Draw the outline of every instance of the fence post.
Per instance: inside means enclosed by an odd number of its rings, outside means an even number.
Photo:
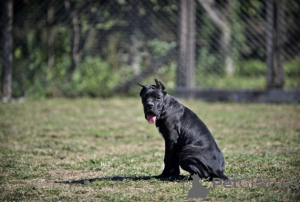
[[[277,0],[276,9],[276,17],[277,21],[276,28],[276,50],[277,56],[276,54],[274,59],[278,60],[277,61],[277,67],[275,85],[276,88],[282,88],[284,84],[284,78],[283,59],[284,61],[283,55],[284,35],[284,24],[285,18],[284,20],[285,15],[284,11],[285,7],[285,1],[283,0]]]
[[[196,27],[195,20],[195,0],[180,0],[180,11],[178,23],[179,24],[178,37],[178,42],[179,46],[178,55],[177,78],[177,87],[194,87],[195,83],[195,75],[194,77],[195,67],[195,25]]]
[[[282,88],[284,84],[284,76],[283,61],[284,27],[284,0],[266,0],[267,18],[267,27],[266,31],[267,41],[267,48],[266,46],[267,52],[267,88]]]
[[[271,88],[273,87],[274,79],[274,74],[275,76],[274,69],[273,58],[274,52],[273,54],[274,48],[274,37],[273,33],[274,23],[274,0],[266,0],[266,24],[267,22],[266,29],[266,51],[267,69],[266,73],[267,81],[267,88]]]

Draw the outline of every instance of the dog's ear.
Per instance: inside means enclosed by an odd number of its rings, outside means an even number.
[[[138,85],[142,87],[142,90],[140,92],[140,97],[142,97],[143,93],[148,87],[147,85],[142,84],[138,83]]]
[[[138,83],[138,85],[144,88],[147,88],[147,85],[142,84]]]
[[[161,89],[161,91],[164,93],[162,94],[167,94],[165,86],[159,81],[156,79],[154,79],[156,84],[156,88]]]

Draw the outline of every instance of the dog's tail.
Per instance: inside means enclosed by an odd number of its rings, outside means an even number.
[[[221,171],[217,171],[216,174],[213,174],[212,178],[219,178],[223,180],[229,180],[229,178]]]

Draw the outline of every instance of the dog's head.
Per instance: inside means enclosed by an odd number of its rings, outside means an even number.
[[[143,103],[145,117],[148,122],[148,123],[153,124],[155,123],[156,119],[158,119],[163,109],[164,101],[164,99],[167,93],[165,87],[161,82],[156,79],[155,80],[156,85],[152,85],[148,86],[148,85],[139,84],[142,88],[141,93],[140,91],[140,96],[142,100],[142,105]]]

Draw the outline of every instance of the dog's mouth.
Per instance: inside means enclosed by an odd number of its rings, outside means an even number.
[[[156,120],[157,116],[158,115],[153,114],[155,113],[150,112],[148,114],[147,112],[146,118],[149,124],[154,124]]]

